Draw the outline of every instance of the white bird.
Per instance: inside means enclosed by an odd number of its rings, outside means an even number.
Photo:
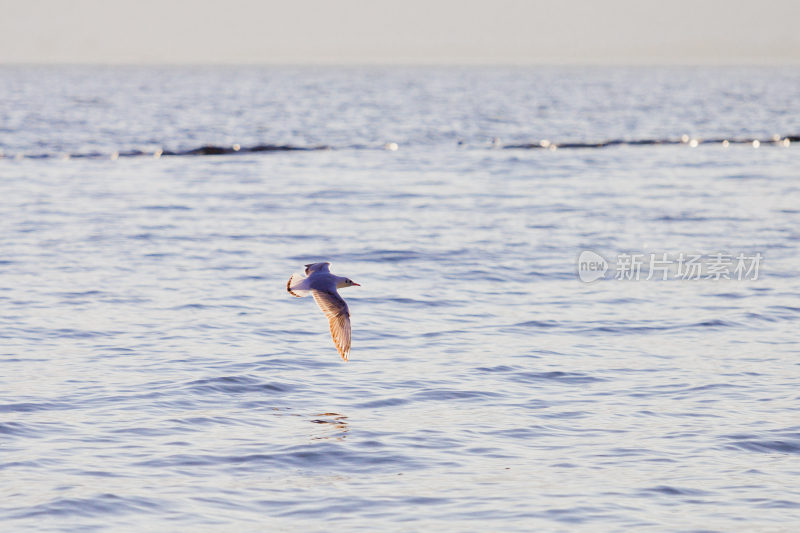
[[[336,290],[341,288],[360,285],[345,277],[338,276],[329,272],[330,262],[321,262],[305,265],[305,276],[296,273],[292,275],[287,283],[287,291],[294,296],[299,297],[307,296],[310,292],[317,303],[328,319],[333,340],[342,359],[348,361],[351,343],[351,329],[349,308]]]

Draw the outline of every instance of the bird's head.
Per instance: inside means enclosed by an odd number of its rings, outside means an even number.
[[[339,289],[352,286],[359,286],[361,285],[357,283],[348,278],[340,278],[337,283],[337,289]]]

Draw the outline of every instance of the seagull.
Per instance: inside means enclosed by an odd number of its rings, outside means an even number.
[[[296,273],[292,275],[287,283],[287,291],[295,297],[302,297],[311,294],[320,308],[328,319],[332,338],[343,361],[348,361],[351,343],[351,333],[350,314],[347,304],[338,293],[337,289],[353,286],[361,286],[348,278],[331,274],[329,261],[305,265],[305,276]]]

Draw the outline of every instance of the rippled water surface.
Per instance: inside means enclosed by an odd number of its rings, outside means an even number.
[[[746,137],[800,134],[798,70],[736,69],[504,69],[70,69],[18,68],[0,70],[0,142],[6,157],[0,160],[0,521],[8,530],[302,531],[649,531],[792,531],[800,521],[800,366],[798,362],[800,198],[800,147],[771,145],[629,146],[566,150],[493,149],[500,142],[595,141],[612,138]],[[575,259],[583,249],[610,255],[626,252],[762,253],[758,280],[578,281]],[[341,362],[315,302],[286,294],[286,279],[308,262],[323,260],[362,285],[342,291],[353,315],[352,361]],[[188,157],[63,159],[59,155],[236,144],[329,145],[331,150]]]

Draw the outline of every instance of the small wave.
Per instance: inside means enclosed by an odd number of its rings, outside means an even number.
[[[21,436],[29,436],[34,433],[33,429],[26,424],[21,423],[17,422],[0,422],[0,435]]]
[[[674,385],[653,386],[633,389],[628,393],[632,398],[649,397],[669,397],[681,399],[698,396],[708,393],[724,390],[737,390],[746,389],[745,386],[728,383],[711,383],[700,385],[690,385],[686,383]],[[709,413],[687,412],[685,413],[676,413],[667,416],[686,417],[702,417],[717,416]]]
[[[527,383],[541,381],[554,381],[573,384],[582,384],[606,381],[604,379],[577,372],[550,371],[552,372],[517,372],[512,375],[512,380]]]
[[[772,500],[764,498],[752,498],[747,500],[753,503],[755,503],[757,507],[762,508],[772,509],[793,508],[795,509],[800,508],[800,503],[794,501],[786,500]]]
[[[190,210],[193,208],[187,206],[179,205],[146,205],[139,208],[143,210],[164,211],[173,211],[177,210],[184,211]]]
[[[410,298],[395,297],[391,298],[363,298],[359,300],[376,303],[379,302],[390,302],[402,305],[406,305],[425,308],[434,307],[449,307],[455,305],[454,301],[444,300],[422,300]]]
[[[736,322],[731,320],[713,319],[695,322],[679,324],[650,325],[632,324],[628,325],[622,324],[616,325],[606,324],[588,328],[581,328],[580,332],[586,334],[603,333],[620,334],[642,334],[689,330],[696,329],[710,329],[736,327],[742,327]]]
[[[643,493],[654,493],[673,496],[706,496],[710,494],[706,491],[697,489],[682,487],[677,487],[664,485],[661,485],[643,489]]]
[[[386,398],[384,399],[376,400],[364,403],[359,406],[362,408],[369,408],[388,407],[406,404],[410,400],[403,398]]]
[[[21,403],[0,404],[0,412],[10,412],[14,413],[58,410],[70,409],[71,407],[65,404],[48,402],[40,403],[32,403],[25,402]]]
[[[352,260],[360,260],[376,262],[389,262],[393,263],[398,262],[429,259],[428,254],[422,252],[411,250],[387,249],[371,250],[359,253],[346,254],[346,258]]]
[[[474,370],[483,373],[504,373],[508,374],[510,379],[517,382],[526,383],[546,381],[551,381],[576,384],[582,384],[606,381],[605,379],[578,372],[551,371],[545,372],[534,372],[522,370],[522,367],[501,365],[496,367],[479,367]]]
[[[710,384],[701,385],[687,388],[680,391],[681,392],[695,392],[712,390],[719,389],[740,388],[744,388],[744,386],[734,384],[730,383],[708,383]]]
[[[70,328],[57,328],[59,329],[47,330],[30,330],[29,332],[34,335],[44,335],[53,338],[61,338],[84,339],[115,336],[119,332],[109,331],[95,331],[81,330]]]
[[[114,494],[107,493],[87,498],[59,498],[47,503],[37,505],[18,514],[15,518],[26,518],[38,516],[74,516],[91,517],[105,515],[116,515],[135,512],[140,513],[156,511],[162,508],[161,504],[152,499],[137,497],[121,497]]]
[[[787,306],[781,305],[777,305],[779,306],[772,306],[768,307],[777,311],[783,311],[791,313],[796,314],[800,313],[800,307]]]
[[[55,292],[54,294],[59,296],[63,298],[69,298],[67,299],[76,298],[80,298],[90,296],[98,296],[104,293],[98,290],[87,290],[85,291],[63,292]]]
[[[765,453],[777,453],[800,454],[800,433],[792,432],[776,432],[776,434],[768,436],[751,434],[735,434],[725,436],[726,442],[725,447],[729,449],[736,449],[754,452]]]
[[[701,216],[684,214],[680,214],[678,215],[663,215],[653,218],[654,221],[661,222],[680,222],[684,223],[689,222],[706,222],[710,218]]]
[[[743,318],[747,320],[748,322],[753,321],[773,322],[777,322],[781,320],[781,317],[772,316],[765,314],[758,313],[752,312],[748,312],[743,315]]]
[[[346,467],[352,470],[368,471],[381,464],[385,470],[393,471],[416,467],[420,464],[412,457],[394,453],[376,451],[374,445],[364,452],[357,452],[332,440],[326,440],[324,447],[317,446],[318,440],[314,444],[293,446],[273,453],[255,453],[231,455],[205,454],[177,454],[140,461],[134,466],[162,468],[213,466],[251,468],[255,465],[265,465],[277,468],[304,468],[308,469]]]
[[[5,470],[10,470],[19,468],[22,469],[38,469],[43,468],[48,469],[60,464],[60,461],[52,459],[38,459],[36,460],[27,460],[3,462],[0,463],[0,471]]]
[[[518,323],[509,326],[509,328],[515,328],[519,327],[526,328],[550,328],[559,326],[558,322],[550,320],[531,320],[527,321]]]
[[[427,389],[414,394],[415,399],[430,400],[437,400],[441,401],[448,400],[500,397],[503,394],[486,391],[464,390],[448,389]]]
[[[500,372],[508,372],[513,371],[519,369],[519,367],[515,367],[504,365],[500,365],[495,367],[479,367],[475,369],[479,372],[485,372],[489,373]]]
[[[742,293],[728,292],[713,294],[710,296],[715,297],[733,299],[745,299],[749,297],[747,294]]]
[[[285,383],[269,382],[265,382],[261,380],[244,376],[222,376],[222,377],[202,379],[189,382],[186,386],[195,392],[204,394],[210,392],[235,393],[260,392],[266,391],[279,392],[287,392],[293,388]]]
[[[541,436],[544,432],[541,427],[537,426],[531,427],[524,427],[505,429],[488,431],[487,433],[492,435],[515,439],[528,440]]]
[[[175,306],[168,309],[174,311],[193,310],[197,310],[212,309],[217,306],[213,306],[205,304],[195,303],[186,304]]]

